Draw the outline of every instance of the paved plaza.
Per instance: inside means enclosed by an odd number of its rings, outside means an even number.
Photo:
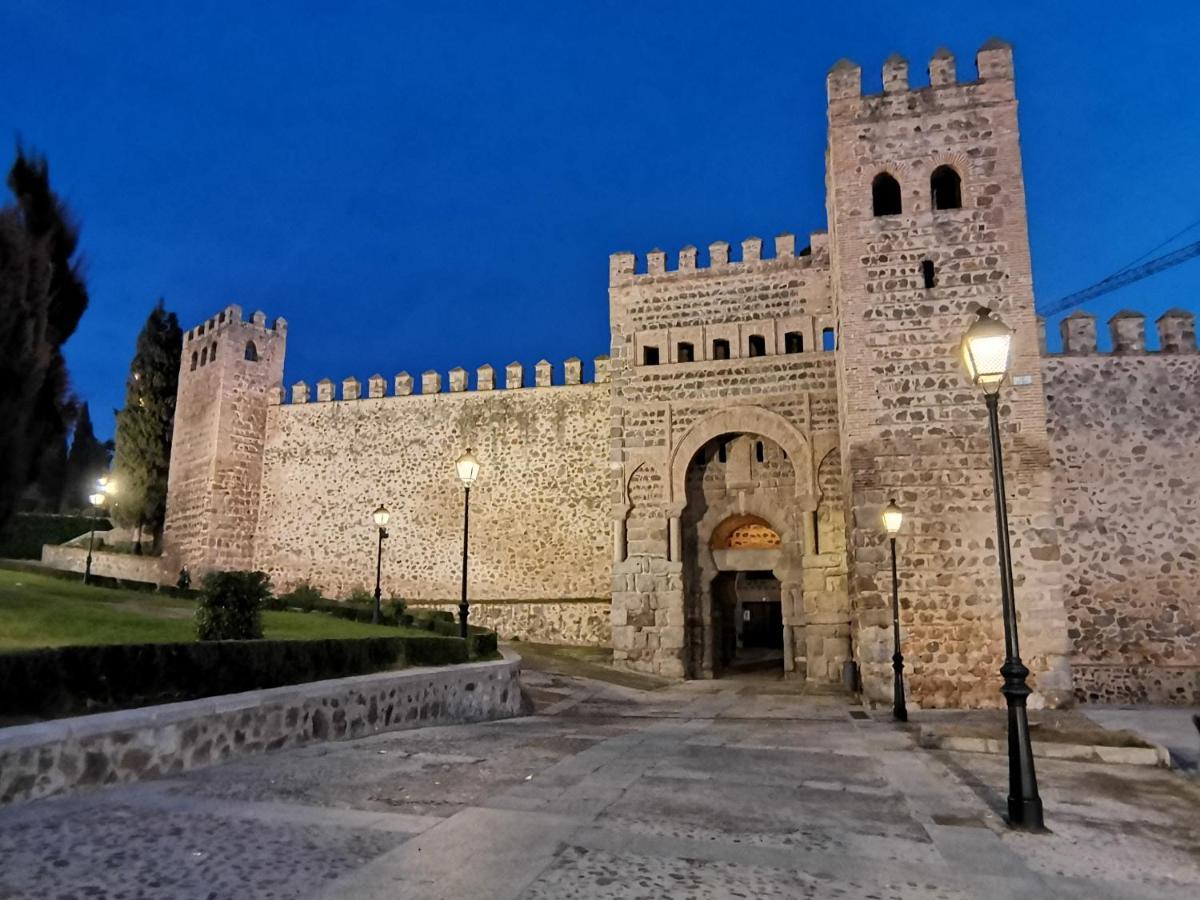
[[[1051,835],[1009,833],[999,819],[1007,773],[1003,758],[918,749],[913,732],[834,695],[803,695],[785,683],[745,681],[690,683],[651,692],[569,676],[530,672],[525,676],[537,715],[489,724],[423,729],[281,752],[161,780],[0,810],[0,898],[404,898],[564,900],[571,898],[1031,898],[1193,898],[1200,895],[1200,785],[1177,774],[1152,768],[1038,761]]]

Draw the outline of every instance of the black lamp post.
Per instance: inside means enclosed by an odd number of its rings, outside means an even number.
[[[999,389],[1008,373],[1011,357],[1012,331],[984,307],[961,341],[961,355],[971,381],[983,390],[989,421],[1003,620],[1006,656],[1000,672],[1004,680],[1001,690],[1007,702],[1009,774],[1008,819],[1010,826],[1035,831],[1044,830],[1042,801],[1039,796],[1028,724],[1026,702],[1031,691],[1026,682],[1029,671],[1020,659],[1017,628],[1009,531],[998,414]]]
[[[903,681],[903,657],[901,652],[896,545],[896,536],[900,529],[903,519],[903,514],[893,498],[883,511],[882,516],[885,529],[888,533],[891,553],[892,587],[892,613],[894,648],[892,659],[894,674],[894,693],[893,714],[897,721],[906,722],[908,718]]]
[[[462,562],[461,597],[459,606],[460,620],[460,636],[465,640],[468,636],[469,605],[467,589],[468,583],[469,502],[471,488],[478,475],[480,467],[479,463],[468,449],[456,462],[456,471],[464,487],[464,516]]]
[[[372,515],[378,531],[377,566],[374,596],[374,606],[372,616],[372,624],[378,624],[381,616],[381,569],[382,547],[384,539],[388,537],[386,526],[390,517],[388,510],[381,504]]]
[[[99,511],[104,507],[109,495],[115,491],[115,483],[107,476],[103,476],[98,479],[96,491],[88,496],[89,501],[92,506],[91,529],[90,528],[88,551],[85,562],[85,570],[82,582],[86,585],[90,583],[94,544],[94,537]]]

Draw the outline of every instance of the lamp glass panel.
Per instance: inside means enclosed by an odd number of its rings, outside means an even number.
[[[456,461],[456,467],[457,473],[464,486],[469,487],[473,484],[477,477],[480,469],[480,464],[472,454],[468,451]]]
[[[1012,337],[1010,332],[988,334],[968,335],[966,339],[967,348],[966,359],[969,374],[974,382],[986,384],[1001,381],[1008,371]]]
[[[899,532],[902,524],[903,516],[902,512],[894,503],[889,505],[884,510],[882,515],[884,526],[888,533],[893,535]]]
[[[373,519],[377,526],[382,527],[386,526],[390,518],[390,512],[382,505],[373,513]]]

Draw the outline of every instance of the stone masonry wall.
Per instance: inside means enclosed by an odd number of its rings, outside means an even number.
[[[801,635],[803,562],[812,555],[811,515],[819,504],[814,465],[837,441],[837,394],[832,354],[825,349],[832,336],[827,241],[817,232],[799,254],[792,234],[776,237],[773,256],[764,259],[760,238],[742,241],[740,260],[731,261],[728,243],[710,244],[708,265],[698,265],[696,248],[684,247],[670,271],[664,251],[651,251],[640,273],[633,253],[617,253],[610,258],[610,306],[613,391],[611,443],[613,530],[613,646],[617,663],[670,676],[711,675],[711,649],[693,646],[703,638],[705,613],[685,607],[707,604],[707,584],[685,584],[685,570],[701,578],[697,555],[710,536],[696,530],[713,526],[698,509],[685,516],[687,470],[704,445],[724,435],[758,435],[780,447],[793,473],[789,495],[772,511],[787,539],[780,573],[787,636]],[[826,673],[821,626],[808,631],[808,650],[795,646],[785,658],[788,671],[795,674],[816,647],[823,653],[816,671]],[[734,506],[748,487],[734,487],[728,498]],[[849,620],[843,593],[841,628]],[[848,658],[849,642],[845,634],[843,656]]]
[[[1190,314],[1172,312],[1160,319],[1160,343],[1170,351],[1146,352],[1142,317],[1125,312],[1112,320],[1114,353],[1097,354],[1094,321],[1080,313],[1064,322],[1064,354],[1043,358],[1059,528],[1062,539],[1068,624],[1076,694],[1081,701],[1200,704],[1200,366]],[[1183,324],[1188,340],[1172,344],[1172,328]]]
[[[513,717],[523,712],[518,658],[438,668],[415,668],[52,721],[0,729],[0,805],[40,798],[72,790],[172,775],[247,755],[320,741],[357,737],[430,725],[448,725]]]
[[[611,646],[611,601],[607,598],[529,602],[516,601],[500,602],[471,602],[470,623],[493,630],[504,640],[573,645]],[[413,604],[412,609],[427,608],[449,611],[458,616],[458,602]]]
[[[106,552],[96,549],[92,554],[92,574],[123,580],[154,584],[166,581],[159,557],[134,555],[129,553]],[[41,563],[53,569],[83,573],[86,567],[87,548],[63,545],[43,545]]]
[[[609,419],[608,384],[579,384],[577,367],[565,385],[551,386],[548,362],[538,370],[540,387],[520,388],[520,374],[509,389],[466,391],[465,373],[451,372],[451,392],[441,393],[436,373],[425,374],[422,394],[384,396],[381,383],[375,396],[362,397],[352,378],[343,385],[343,400],[333,400],[333,390],[318,386],[318,400],[269,408],[255,566],[269,573],[279,589],[307,582],[334,596],[343,596],[356,587],[373,590],[377,545],[372,513],[381,502],[392,513],[383,550],[382,591],[409,600],[457,601],[460,585],[464,492],[453,467],[457,457],[471,447],[482,468],[471,493],[469,590],[472,600],[533,600],[604,596],[610,575],[605,445]],[[293,391],[294,400],[308,399],[302,383]]]
[[[256,311],[249,322],[242,320],[242,310],[234,304],[185,334],[181,364],[169,475],[163,558],[164,577],[172,582],[181,567],[187,566],[195,579],[208,570],[252,568],[267,411],[270,391],[281,381],[288,323],[279,317],[269,328],[264,314]]]
[[[895,55],[883,65],[883,94],[863,96],[860,67],[844,60],[829,72],[828,206],[837,327],[843,465],[848,481],[847,517],[856,646],[865,692],[880,701],[891,697],[890,564],[879,512],[893,496],[908,515],[899,539],[903,637],[910,693],[921,706],[999,706],[1003,647],[987,420],[982,396],[965,380],[957,345],[981,305],[991,307],[1015,331],[1013,372],[1021,381],[1003,390],[1001,414],[1022,652],[1037,693],[1031,702],[1065,703],[1071,692],[1044,402],[1035,322],[1011,48],[991,41],[977,53],[978,79],[959,83],[952,55],[941,50],[929,64],[930,86],[910,89],[908,63]],[[930,174],[947,165],[961,177],[961,208],[934,208]],[[882,173],[899,183],[901,211],[874,213],[872,183]],[[925,285],[923,262],[933,264],[933,284]]]

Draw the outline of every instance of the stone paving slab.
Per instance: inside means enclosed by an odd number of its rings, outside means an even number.
[[[1097,764],[1038,761],[1050,834],[1011,833],[1002,822],[1006,771],[1003,757],[920,748],[912,730],[876,714],[852,719],[847,700],[715,682],[647,693],[575,678],[530,672],[540,714],[501,722],[432,728],[288,750],[166,779],[0,810],[0,898],[403,898],[417,900],[542,900],[546,898],[1033,898],[1195,898],[1200,891],[1200,786],[1169,771]]]

